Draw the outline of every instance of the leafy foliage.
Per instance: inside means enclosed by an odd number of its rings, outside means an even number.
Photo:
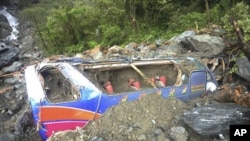
[[[115,7],[116,6],[112,7],[112,3],[108,1],[96,1],[87,3],[82,1],[71,1],[71,3],[62,5],[57,7],[50,10],[46,20],[46,24],[43,27],[41,31],[41,35],[44,40],[46,47],[46,52],[49,54],[71,54],[82,51],[88,49],[92,47],[98,43],[111,44],[120,43],[122,38],[120,36],[120,28],[121,22],[116,18],[117,14],[120,18],[123,12]],[[102,32],[99,32],[97,36],[97,30],[102,30]],[[107,9],[104,12],[103,9]]]
[[[113,45],[118,44],[116,45],[122,44],[123,40],[123,38],[121,37],[125,36],[125,35],[122,30],[121,30],[119,26],[115,25],[103,25],[101,26],[103,33],[103,45],[110,46],[108,45]]]
[[[236,72],[238,71],[238,67],[236,63],[237,59],[241,58],[241,59],[245,57],[244,53],[242,51],[238,51],[235,55],[232,56],[232,59],[231,57],[229,61],[231,66],[229,72],[231,74],[237,73]]]
[[[227,37],[230,38],[235,39],[236,36],[231,36],[235,34],[232,34],[233,31],[232,24],[231,24],[233,20],[236,20],[240,28],[241,27],[245,32],[244,37],[244,41],[246,41],[250,40],[250,34],[249,36],[248,31],[250,31],[250,19],[249,10],[249,6],[242,2],[241,2],[239,3],[238,3],[234,6],[222,17],[222,21],[224,25],[225,30],[229,33]]]
[[[190,13],[188,13],[184,15],[184,14],[176,16],[173,16],[172,19],[173,23],[172,21],[169,25],[169,29],[172,29],[173,32],[183,32],[184,30],[191,29],[195,29],[196,25],[196,22],[199,26],[200,27],[204,27],[206,26],[206,22],[205,15],[204,13],[192,12]]]
[[[245,3],[241,2],[242,0],[202,0],[157,0],[153,1],[143,0],[75,0],[41,0],[38,4],[33,5],[25,9],[21,12],[21,16],[25,17],[27,20],[32,21],[37,29],[38,36],[40,37],[41,44],[48,55],[55,54],[72,54],[92,48],[97,45],[110,46],[117,44],[121,46],[129,42],[151,42],[158,38],[167,39],[186,30],[196,28],[196,23],[201,28],[206,27],[208,23],[223,24],[229,33],[232,29],[230,21],[232,18],[237,19],[239,24],[245,31],[249,31],[249,23],[248,6],[249,2],[247,0],[243,0]],[[250,40],[250,35],[245,34],[246,40]],[[26,0],[22,2],[27,2]]]
[[[86,43],[86,39],[91,38],[93,35],[92,31],[94,31],[94,25],[96,25],[97,21],[97,19],[92,17],[96,17],[95,14],[94,10],[87,6],[82,4],[82,5],[78,3],[77,5],[73,7],[68,6],[64,7],[61,7],[58,9],[51,11],[51,15],[48,18],[45,30],[43,31],[43,35],[46,40],[47,45],[51,48],[57,48],[52,52],[57,51],[54,53],[62,54],[68,50],[72,52],[76,49],[70,49],[72,50],[68,49],[73,46],[74,48],[76,47],[83,48],[87,45]],[[76,51],[80,51],[77,48]],[[85,48],[88,49],[88,47]]]

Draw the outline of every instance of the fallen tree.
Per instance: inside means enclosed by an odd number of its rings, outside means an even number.
[[[243,53],[244,51],[244,53],[250,62],[250,41],[246,42],[244,40],[244,30],[238,26],[237,22],[238,21],[234,20],[233,19],[232,24],[234,28],[234,32],[235,30],[238,40],[238,42],[236,44]]]

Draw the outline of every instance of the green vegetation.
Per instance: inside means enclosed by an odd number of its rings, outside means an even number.
[[[71,55],[92,48],[97,45],[108,47],[116,44],[121,46],[129,42],[150,42],[160,38],[167,39],[184,31],[190,29],[195,29],[197,24],[199,28],[203,28],[211,24],[223,25],[228,32],[229,33],[227,37],[229,37],[232,28],[230,20],[234,19],[238,21],[239,25],[247,32],[250,28],[249,6],[250,2],[246,0],[242,2],[242,0],[157,0],[152,1],[148,0],[52,0],[40,0],[40,2],[36,4],[27,4],[28,7],[24,8],[21,12],[21,16],[27,20],[32,21],[37,30],[37,34],[39,38],[40,43],[47,55],[58,54],[64,54]],[[250,40],[249,34],[245,34],[245,40]],[[22,6],[23,8],[23,3],[27,0],[23,0]]]
[[[229,10],[222,18],[222,22],[224,25],[225,31],[226,29],[228,33],[232,33],[234,32],[231,24],[232,20],[237,20],[238,25],[243,29],[244,29],[245,34],[244,35],[244,42],[249,41],[250,39],[250,34],[248,33],[250,30],[250,21],[249,6],[242,2],[238,3]],[[228,38],[234,39],[235,41],[236,36],[231,36],[235,34],[228,34]]]
[[[238,52],[234,54],[236,55],[232,56],[233,57],[229,59],[230,63],[232,66],[230,67],[231,69],[229,71],[230,74],[233,74],[237,72],[238,71],[238,67],[236,63],[237,59],[242,58],[246,57],[245,56],[243,52],[239,50],[240,51],[236,51]]]

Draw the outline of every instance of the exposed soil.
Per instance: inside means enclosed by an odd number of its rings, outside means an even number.
[[[207,104],[212,101],[204,98],[199,98],[186,103],[174,97],[172,97],[165,99],[158,95],[153,94],[143,97],[141,100],[133,102],[124,102],[117,106],[111,108],[100,118],[96,120],[90,122],[85,128],[72,131],[66,131],[57,133],[48,140],[59,141],[63,141],[74,140],[78,141],[82,140],[91,141],[113,141],[117,140],[122,141],[140,141],[144,140],[161,141],[176,141],[171,132],[171,128],[180,126],[185,128],[188,134],[182,138],[184,139],[187,138],[187,140],[192,141],[209,141],[216,140],[216,137],[206,137],[198,135],[189,128],[185,124],[182,120],[183,111],[191,108],[201,104]]]
[[[144,89],[144,90],[153,88],[154,87],[145,81],[145,79],[139,73],[130,66],[128,64],[128,66],[120,68],[114,69],[104,69],[102,68],[93,70],[84,68],[85,69],[79,69],[80,71],[83,70],[85,76],[90,78],[94,85],[95,84],[102,89],[103,88],[102,86],[104,82],[110,81],[112,85],[114,90],[114,95],[115,93],[117,94],[126,92],[135,91],[128,86],[128,80],[132,79],[139,82],[140,84],[140,89]],[[170,62],[167,64],[163,64],[159,65],[153,64],[141,66],[137,66],[137,67],[143,74],[145,76],[151,80],[155,78],[155,76],[161,76],[165,77],[166,81],[166,85],[172,86],[176,83],[178,74],[178,69],[173,65],[174,64]]]

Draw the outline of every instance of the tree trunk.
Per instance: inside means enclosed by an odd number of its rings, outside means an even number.
[[[240,44],[240,49],[244,52],[249,61],[250,61],[250,44],[249,40],[246,44],[244,41],[244,39],[243,30],[241,29],[240,28],[235,20],[234,19],[232,23],[234,28],[234,29],[237,35],[239,46]]]
[[[205,0],[205,5],[206,9],[207,21],[209,25],[210,23],[210,15],[209,8],[209,4],[208,0]]]

